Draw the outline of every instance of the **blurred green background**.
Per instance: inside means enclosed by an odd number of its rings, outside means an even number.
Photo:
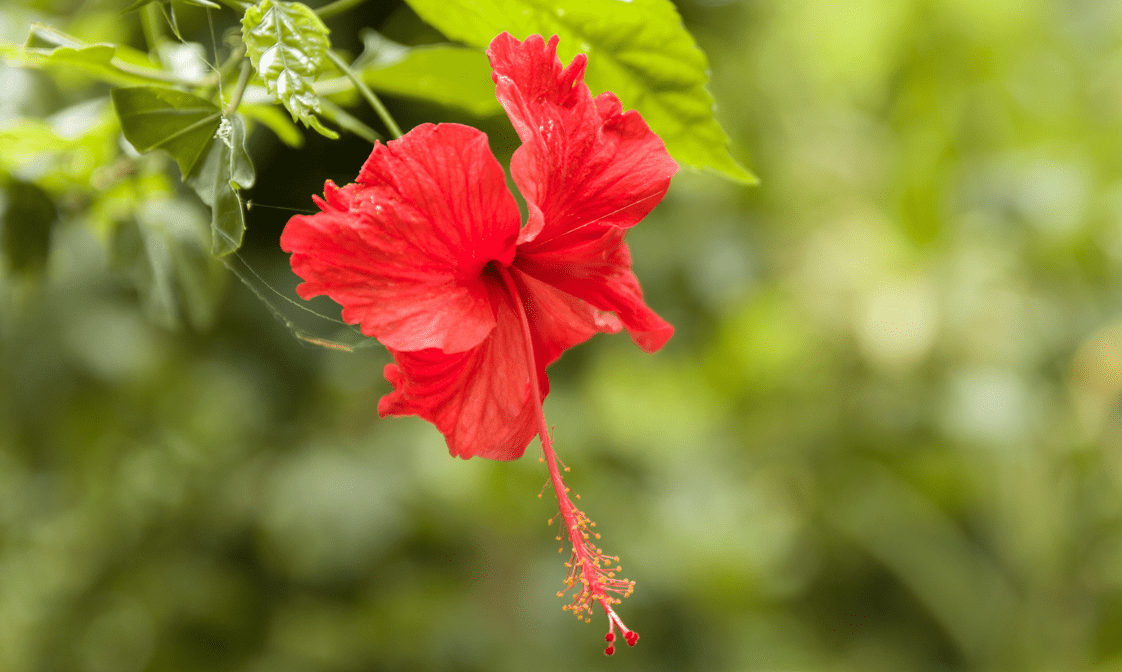
[[[0,276],[0,672],[503,670],[1122,670],[1122,103],[1122,7],[1115,0],[680,0],[683,21],[709,55],[719,118],[733,138],[732,152],[763,179],[754,189],[684,169],[663,202],[628,238],[648,302],[678,328],[666,350],[645,356],[623,336],[600,336],[568,353],[554,368],[546,411],[575,491],[637,588],[619,612],[643,636],[637,647],[603,657],[603,618],[587,626],[561,611],[562,560],[546,522],[556,507],[535,497],[547,476],[532,447],[514,463],[454,460],[436,429],[417,419],[377,419],[387,354],[379,347],[345,353],[304,345],[232,274],[207,259],[196,238],[208,215],[159,156],[138,163],[136,226],[165,237],[140,239],[124,225],[106,234],[114,203],[81,201],[67,181],[95,184],[118,139],[64,154],[57,164],[4,166],[59,197],[61,216],[39,258],[9,259]],[[258,172],[243,258],[264,280],[290,294],[295,282],[276,240],[292,208],[306,209],[326,178],[352,181],[370,145],[349,135],[334,142],[312,135],[298,152],[258,127],[249,144]],[[0,128],[45,117],[60,134],[97,126],[103,107],[70,107],[106,90],[60,75],[0,66]],[[23,0],[0,7],[0,40],[22,43],[30,20],[49,22],[86,39],[144,45],[138,20],[107,1]],[[329,23],[335,45],[358,52],[357,27],[370,26],[407,45],[441,40],[402,4],[372,0]],[[508,122],[390,97],[386,101],[401,125],[453,120],[483,127],[504,162],[518,142]],[[198,272],[146,284],[128,249],[171,254]],[[183,30],[209,45],[204,13],[183,6]],[[313,321],[307,328],[331,339],[336,325]]]

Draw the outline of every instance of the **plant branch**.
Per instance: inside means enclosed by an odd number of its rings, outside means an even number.
[[[381,135],[339,106],[326,99],[321,99],[320,103],[324,113],[332,119],[341,128],[361,137],[372,144],[383,139]]]
[[[225,107],[223,112],[224,116],[228,115],[234,112],[240,104],[242,98],[248,84],[252,70],[251,64],[249,60],[243,60],[241,69],[237,83],[229,104]]]
[[[344,12],[364,2],[366,0],[337,0],[314,11],[321,19],[326,19]]]
[[[132,75],[142,77],[163,83],[187,86],[197,86],[199,82],[188,81],[174,75],[164,70],[139,66],[125,61],[115,56],[110,62],[110,65],[120,71]]]
[[[328,49],[327,54],[331,61],[351,80],[378,115],[387,129],[394,138],[399,138],[403,135],[395,121],[380,100],[366,84],[335,51]]]
[[[150,3],[140,8],[139,13],[142,29],[150,58],[154,57],[157,64],[162,65],[159,54],[158,48],[162,38],[161,32],[159,28],[159,17],[157,8],[154,3]]]
[[[219,0],[217,1],[237,11],[243,13],[253,3],[245,2],[238,0]]]

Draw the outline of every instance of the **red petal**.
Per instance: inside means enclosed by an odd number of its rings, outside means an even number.
[[[636,111],[622,112],[618,98],[607,92],[593,99],[583,80],[586,57],[579,53],[565,70],[556,56],[557,36],[552,37],[547,45],[539,35],[531,35],[522,44],[506,32],[493,40],[488,52],[498,95],[524,145],[514,152],[510,172],[528,203],[530,218],[519,242],[553,237],[592,223],[629,227],[641,220],[662,198],[678,165],[670,158],[663,143]]]
[[[530,325],[539,380],[541,384],[543,400],[549,388],[545,368],[556,361],[565,350],[587,340],[597,333],[618,333],[623,327],[617,315],[600,310],[552,285],[521,272],[515,267],[510,270],[519,291]]]
[[[549,240],[540,240],[519,246],[515,267],[524,273],[588,303],[597,309],[615,312],[635,343],[649,353],[661,348],[673,334],[673,327],[659,316],[644,303],[639,282],[632,272],[629,249],[623,241],[626,231],[617,227],[592,225]]]
[[[520,220],[515,200],[506,187],[503,170],[489,150],[486,135],[475,129],[454,124],[422,125],[384,146],[377,142],[356,183],[337,190],[330,182],[320,203],[323,213],[292,217],[281,236],[281,248],[291,253],[292,269],[306,281],[296,289],[303,299],[325,294],[343,306],[343,320],[360,324],[364,333],[401,352],[434,348],[449,352],[462,352],[478,345],[494,327],[495,319],[480,272],[489,261],[511,262]]]
[[[385,375],[395,389],[380,400],[378,409],[381,416],[417,415],[433,423],[444,435],[451,454],[465,459],[476,456],[500,460],[518,459],[537,432],[537,411],[529,395],[529,371],[522,328],[512,301],[497,279],[488,277],[491,299],[496,311],[496,326],[478,346],[467,351],[451,354],[432,349],[410,352],[391,351],[397,364],[386,365]]]

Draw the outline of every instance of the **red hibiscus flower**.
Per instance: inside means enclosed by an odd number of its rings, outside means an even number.
[[[512,156],[510,172],[527,205],[529,219],[523,226],[517,204],[482,131],[456,124],[420,125],[399,139],[375,146],[354,183],[340,188],[328,181],[316,215],[292,217],[280,238],[294,271],[305,280],[296,290],[303,299],[325,294],[343,306],[342,317],[385,345],[395,360],[384,371],[394,390],[379,401],[379,415],[418,415],[442,431],[453,456],[518,459],[534,436],[539,434],[573,552],[568,584],[579,591],[570,607],[581,616],[597,601],[632,645],[637,636],[619,621],[605,592],[629,593],[632,583],[613,578],[610,559],[588,541],[588,519],[570,502],[556,465],[541,406],[549,388],[545,369],[567,349],[599,333],[626,331],[648,353],[662,348],[674,330],[644,303],[623,236],[663,198],[677,166],[637,112],[625,112],[612,92],[593,97],[582,79],[586,57],[581,54],[565,69],[556,56],[557,36],[547,43],[537,34],[522,42],[505,33],[494,39],[488,52],[499,98],[523,144]]]

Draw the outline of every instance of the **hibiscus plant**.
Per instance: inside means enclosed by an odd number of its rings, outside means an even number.
[[[240,248],[246,226],[246,191],[255,185],[251,132],[262,126],[293,147],[303,144],[301,125],[338,142],[374,144],[353,183],[340,187],[328,179],[316,213],[291,217],[279,241],[301,283],[301,298],[326,295],[342,306],[342,318],[385,346],[394,358],[383,373],[394,389],[377,405],[380,416],[416,415],[436,425],[454,457],[517,460],[537,436],[558,506],[559,539],[569,550],[566,608],[587,621],[598,607],[608,617],[607,654],[613,654],[617,627],[629,646],[639,639],[614,610],[635,584],[620,575],[619,559],[599,549],[594,524],[569,496],[541,404],[550,390],[546,369],[568,349],[599,333],[626,331],[644,352],[658,351],[674,329],[645,304],[624,237],[663,198],[680,164],[709,170],[743,184],[755,179],[728,154],[706,85],[706,61],[669,0],[407,0],[413,12],[453,41],[408,48],[368,31],[363,53],[354,59],[335,49],[325,19],[355,8],[359,2],[343,0],[315,9],[298,2],[140,0],[121,9],[123,17],[139,16],[147,49],[80,38],[54,26],[33,22],[25,45],[0,44],[6,64],[43,69],[61,81],[99,82],[112,88],[91,88],[92,122],[77,128],[25,118],[1,125],[0,185],[5,192],[4,254],[9,271],[34,273],[49,255],[50,227],[65,217],[85,222],[128,267],[154,318],[169,325],[184,317],[199,325],[210,319],[222,264]],[[510,160],[509,173],[525,205],[526,221],[483,132],[467,125],[422,123],[404,134],[378,94],[426,100],[486,115],[501,104],[522,143]],[[174,184],[175,175],[210,211],[209,229],[158,224],[149,204],[193,197]],[[233,10],[241,21],[209,45],[184,40],[176,12],[204,12],[212,35]],[[373,107],[382,127],[376,130],[345,109],[361,102]]]

